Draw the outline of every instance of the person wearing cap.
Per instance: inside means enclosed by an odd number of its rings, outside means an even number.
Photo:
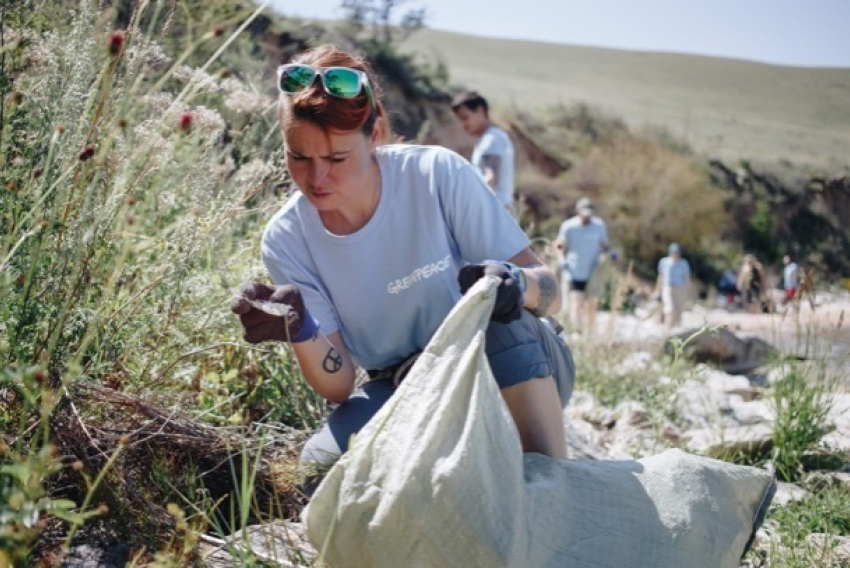
[[[562,272],[562,282],[569,281],[569,318],[574,330],[579,331],[585,327],[592,328],[595,320],[597,305],[597,298],[588,296],[586,292],[588,282],[597,266],[600,254],[609,250],[607,226],[603,220],[594,215],[595,208],[593,202],[588,197],[582,197],[576,204],[576,214],[562,223],[555,244]]]
[[[673,328],[681,325],[690,279],[690,267],[688,261],[682,257],[680,244],[674,242],[668,246],[668,255],[660,260],[658,264],[658,276],[655,296],[660,296],[663,303],[662,322],[666,322],[669,327]]]
[[[515,165],[514,148],[508,133],[490,120],[488,102],[477,91],[466,91],[454,97],[451,104],[452,110],[466,132],[477,139],[470,161],[482,175],[488,186],[497,195],[499,202],[516,218],[514,178]]]

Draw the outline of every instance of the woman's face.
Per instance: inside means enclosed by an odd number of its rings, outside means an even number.
[[[283,133],[286,147],[287,167],[295,183],[312,205],[321,212],[330,212],[347,207],[355,206],[359,203],[358,199],[369,199],[373,194],[362,190],[372,168],[378,168],[372,154],[377,142],[360,131],[344,132],[326,131],[308,120],[292,120]]]

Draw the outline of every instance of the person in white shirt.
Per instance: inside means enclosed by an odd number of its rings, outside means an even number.
[[[508,133],[490,120],[488,102],[476,91],[467,91],[456,96],[452,102],[452,109],[465,131],[472,136],[476,137],[477,141],[470,161],[479,170],[488,186],[492,189],[506,209],[516,218],[516,213],[514,180],[515,161],[514,148]]]
[[[682,322],[682,317],[687,299],[691,273],[688,261],[682,257],[680,244],[676,243],[671,243],[668,248],[668,255],[660,260],[657,267],[658,273],[655,296],[661,296],[663,307],[661,319],[671,328],[680,326]]]
[[[559,263],[562,270],[562,281],[569,281],[569,315],[573,330],[578,332],[586,328],[591,330],[595,322],[598,298],[586,295],[587,284],[597,265],[601,253],[608,251],[609,247],[607,227],[603,220],[594,215],[594,205],[589,198],[583,197],[576,203],[576,214],[562,223],[555,244],[559,257]]]

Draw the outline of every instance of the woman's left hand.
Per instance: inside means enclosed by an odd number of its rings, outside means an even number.
[[[491,319],[499,323],[509,323],[520,318],[523,305],[523,291],[519,282],[505,263],[495,262],[481,264],[473,264],[462,267],[459,272],[458,277],[461,292],[465,294],[479,279],[489,275],[498,277],[500,281]]]

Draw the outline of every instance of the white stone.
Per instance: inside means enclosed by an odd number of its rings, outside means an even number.
[[[809,497],[810,493],[806,490],[794,484],[783,482],[777,482],[777,489],[771,504],[782,508],[790,503],[802,501]]]
[[[776,416],[775,409],[771,403],[766,401],[760,400],[745,401],[740,395],[731,395],[729,398],[732,416],[737,422],[743,425],[747,425],[767,422],[768,423],[774,423]]]
[[[565,435],[567,443],[568,455],[569,459],[585,459],[587,458],[600,460],[608,457],[606,450],[599,444],[600,434],[589,422],[579,419],[565,420]]]
[[[728,394],[712,389],[705,385],[689,379],[679,387],[674,395],[673,408],[685,423],[699,427],[706,427],[720,424],[720,416],[731,411]]]
[[[726,452],[749,451],[757,448],[761,448],[771,443],[773,432],[773,427],[766,424],[754,424],[756,425],[719,428],[704,428],[687,431],[684,437],[686,447],[696,452],[711,456],[719,456]]]
[[[656,357],[646,351],[636,351],[627,355],[619,365],[615,368],[615,372],[620,375],[624,375],[635,372],[642,372],[651,370],[657,368]]]
[[[823,553],[822,554],[821,560],[830,560],[837,561],[839,564],[822,564],[825,566],[829,565],[846,566],[846,562],[850,560],[850,537],[842,536],[838,536],[822,533],[812,533],[806,537],[806,543]]]

